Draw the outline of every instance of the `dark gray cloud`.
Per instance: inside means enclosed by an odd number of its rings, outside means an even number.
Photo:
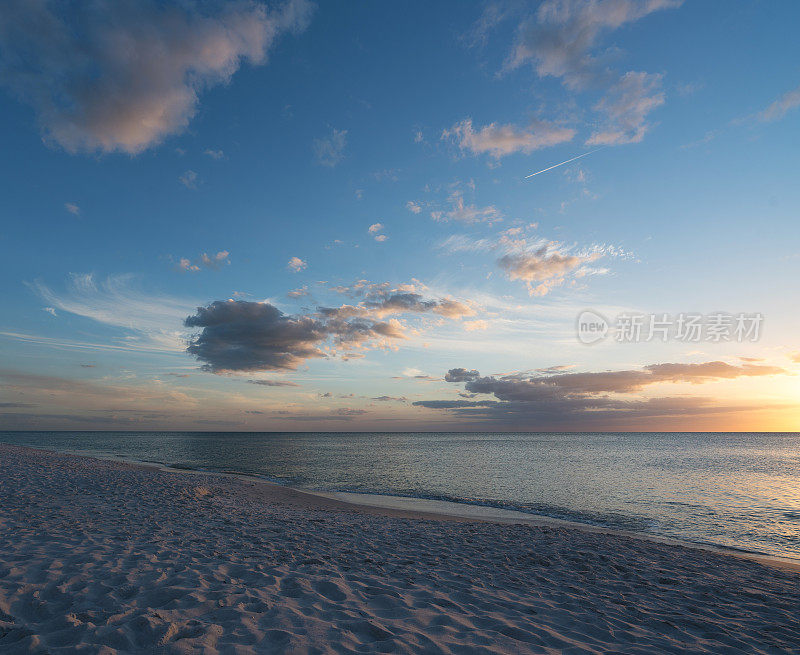
[[[301,386],[296,383],[291,381],[285,380],[248,380],[248,384],[249,383],[261,386],[274,387],[296,387]]]
[[[468,305],[459,301],[449,298],[439,299],[425,299],[421,294],[413,292],[393,292],[373,291],[367,295],[363,301],[356,305],[345,305],[334,308],[320,308],[319,312],[324,316],[334,318],[366,317],[371,316],[383,317],[389,315],[434,313],[445,317],[454,319],[474,315],[475,311]]]
[[[740,411],[742,407],[722,407],[712,398],[682,396],[644,399],[624,395],[641,390],[644,386],[668,382],[702,383],[735,378],[786,374],[786,370],[773,366],[750,364],[734,365],[719,361],[692,364],[670,363],[648,365],[640,369],[597,372],[548,374],[528,377],[518,374],[500,377],[479,375],[478,370],[451,369],[445,377],[448,382],[463,383],[469,398],[479,398],[475,400],[425,400],[413,402],[416,406],[450,411],[458,415],[513,424],[535,421],[548,425],[562,425],[583,426],[594,421],[689,415],[720,412],[725,410]],[[493,395],[494,399],[481,399],[480,395]]]
[[[216,301],[205,307],[199,307],[196,314],[185,319],[185,326],[203,330],[188,345],[187,350],[204,363],[204,368],[213,372],[295,369],[307,359],[326,356],[318,346],[329,337],[329,330],[324,322],[307,316],[293,317],[287,316],[270,304],[245,301]]]
[[[462,368],[455,368],[449,370],[446,374],[444,379],[448,382],[465,382],[475,380],[480,377],[480,373],[476,369],[469,370]]]
[[[501,400],[535,400],[547,396],[552,392],[572,394],[625,393],[637,391],[645,386],[665,382],[683,382],[700,383],[722,379],[783,374],[786,370],[774,366],[750,364],[734,365],[719,361],[700,363],[668,363],[647,365],[641,369],[596,372],[551,374],[525,378],[517,375],[497,377],[480,377],[477,371],[470,371],[468,376],[458,376],[465,369],[452,369],[448,374],[454,373],[452,380],[446,376],[446,380],[452,382],[466,382],[465,389],[473,393],[493,394]]]
[[[454,320],[475,314],[472,305],[448,297],[433,299],[423,297],[412,284],[394,287],[388,283],[375,284],[362,280],[350,287],[340,287],[336,289],[357,298],[352,303],[333,307],[318,307],[313,312],[295,315],[286,315],[271,304],[238,300],[216,301],[205,307],[199,307],[196,314],[185,319],[185,326],[202,330],[189,344],[188,351],[202,361],[205,369],[216,373],[267,370],[294,370],[307,359],[338,355],[345,359],[362,356],[366,349],[385,346],[394,341],[406,339],[405,326],[396,316],[411,317],[432,314]]]
[[[332,420],[349,421],[356,417],[368,414],[367,410],[343,407],[334,409],[329,412],[321,414],[294,414],[284,411],[274,412],[282,419],[304,421],[319,421]]]
[[[330,343],[345,357],[358,356],[358,350],[392,339],[405,339],[400,324],[396,321],[383,321],[322,311],[317,315],[290,316],[268,303],[229,300],[216,301],[205,307],[199,307],[196,314],[185,319],[185,326],[202,330],[189,343],[187,351],[204,363],[203,369],[216,373],[270,370],[293,370],[308,359],[329,356],[322,346]]]
[[[94,0],[90,2],[63,2],[43,0],[4,0],[0,14],[0,83],[34,109],[45,138],[70,151],[121,151],[135,154],[186,128],[196,111],[202,90],[228,81],[244,61],[259,65],[280,33],[301,31],[308,23],[313,6],[308,0],[291,0],[273,12],[258,2],[186,0],[168,3],[151,0]]]

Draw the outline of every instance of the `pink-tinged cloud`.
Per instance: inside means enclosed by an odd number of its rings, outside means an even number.
[[[563,284],[568,277],[581,277],[585,272],[584,266],[599,259],[603,254],[594,252],[583,255],[563,253],[549,245],[545,245],[532,252],[509,253],[499,258],[497,262],[499,267],[504,270],[510,280],[520,280],[525,282],[530,295],[535,296],[546,295],[554,288]]]
[[[257,65],[266,62],[267,53],[280,34],[304,30],[314,6],[307,0],[292,0],[273,11],[256,2],[205,3],[193,0],[177,3],[163,3],[152,0],[96,0],[86,3],[31,2],[27,0],[5,0],[0,17],[0,49],[4,60],[0,67],[0,83],[33,108],[45,138],[71,152],[121,152],[136,154],[186,129],[197,110],[202,92],[212,86],[227,83],[245,61]]]
[[[290,270],[294,272],[299,272],[307,268],[307,262],[298,257],[294,256],[288,260],[287,267]]]
[[[570,141],[575,135],[575,130],[543,121],[536,121],[527,128],[521,128],[511,125],[488,124],[477,129],[473,127],[472,119],[468,118],[443,131],[441,139],[453,141],[462,150],[475,155],[488,154],[497,159],[517,152],[528,153],[532,151]]]

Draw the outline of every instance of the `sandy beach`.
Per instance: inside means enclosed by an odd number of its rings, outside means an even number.
[[[207,474],[182,472],[0,445],[0,652],[7,653],[574,653],[780,653],[800,651],[800,575],[797,571],[698,549],[565,527],[498,523],[355,505],[257,481]]]

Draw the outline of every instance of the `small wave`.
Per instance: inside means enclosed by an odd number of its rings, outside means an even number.
[[[166,465],[169,468],[181,470],[193,471],[198,470],[196,471],[202,470],[195,466],[179,462],[175,463],[170,463]]]
[[[521,503],[471,497],[462,497],[448,494],[420,492],[411,490],[389,491],[379,491],[361,488],[337,488],[324,490],[326,491],[400,497],[415,499],[439,501],[513,511],[536,516],[613,529],[645,533],[657,533],[660,527],[654,519],[622,514],[598,513],[570,509],[543,503]]]

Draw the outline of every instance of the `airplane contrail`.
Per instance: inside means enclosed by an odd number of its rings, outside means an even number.
[[[602,149],[603,148],[599,148],[594,150],[580,155],[573,158],[557,164],[539,171],[526,176],[522,179],[527,179],[548,171],[571,162],[594,153]]]

